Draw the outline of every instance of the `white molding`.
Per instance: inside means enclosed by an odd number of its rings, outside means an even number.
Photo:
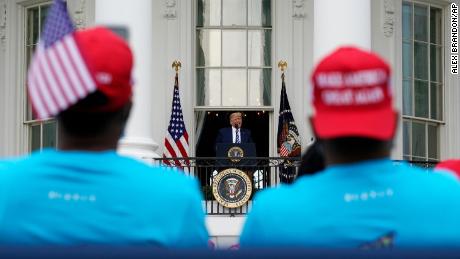
[[[71,16],[77,29],[83,29],[93,25],[95,20],[95,0],[74,0],[70,1],[67,1],[67,5],[69,13]]]
[[[277,134],[281,86],[281,73],[277,66],[279,60],[285,60],[289,64],[285,74],[286,89],[294,119],[300,135],[302,148],[304,151],[310,142],[312,135],[307,119],[305,115],[311,113],[311,106],[308,98],[310,90],[309,79],[313,64],[312,54],[313,48],[313,39],[312,41],[313,28],[312,19],[309,19],[310,16],[299,16],[299,14],[305,14],[304,10],[294,8],[295,1],[291,1],[293,5],[287,5],[284,0],[273,0],[273,40],[272,44],[273,50],[273,58],[272,62],[273,70],[272,106],[274,107],[270,123],[272,140],[270,154],[276,157],[277,153],[276,133]],[[313,9],[313,1],[299,1],[297,4],[304,8],[309,8]]]
[[[5,110],[3,115],[2,128],[2,138],[1,153],[8,156],[23,154],[27,152],[27,137],[28,139],[27,128],[23,122],[25,105],[24,104],[26,92],[25,90],[24,37],[24,4],[27,4],[23,1],[18,0],[14,1],[6,1],[8,18],[7,16],[8,27],[6,34],[5,43],[7,47],[3,57],[0,62],[4,63],[0,67],[3,67],[3,77],[0,82],[2,86],[0,91],[3,96]]]
[[[302,149],[305,150],[312,142],[315,137],[311,129],[309,118],[313,113],[312,100],[312,96],[311,74],[314,68],[315,64],[313,58],[314,54],[313,43],[314,42],[313,38],[314,30],[313,18],[310,14],[304,19],[303,32],[302,31],[303,39],[303,67],[301,71],[299,76],[303,76],[302,84],[303,92],[302,98],[300,98],[296,101],[302,102],[302,107],[299,114],[301,120],[299,124],[301,126],[299,130],[303,131],[302,137],[303,135]],[[306,2],[306,10],[314,10],[314,0],[310,0]]]
[[[305,67],[306,60],[302,59],[307,48],[304,35],[305,31],[305,19],[294,19],[292,26],[292,36],[291,40],[292,52],[291,68],[292,78],[290,95],[288,95],[294,119],[300,135],[301,140],[300,140],[302,149],[305,149],[308,137],[306,135],[307,133],[305,125],[305,119],[303,116],[303,112],[308,105],[303,102],[307,90],[304,86],[303,76],[306,72]]]
[[[298,19],[302,19],[306,16],[305,5],[305,0],[292,0],[292,6],[293,10],[292,17]]]
[[[0,0],[0,46],[3,51],[5,51],[6,47],[7,35],[7,17],[8,19],[7,13],[8,9],[6,0]]]
[[[86,11],[85,13],[86,7],[86,0],[79,0],[78,2],[78,6],[72,13],[73,18],[74,20],[75,26],[79,29],[85,28],[87,26]]]
[[[179,72],[179,89],[181,102],[186,129],[189,135],[189,152],[193,157],[195,149],[194,108],[194,66],[193,61],[194,39],[194,22],[193,18],[194,6],[195,1],[185,0],[175,1],[174,7],[177,14],[174,19],[165,19],[165,14],[162,9],[165,3],[164,1],[153,1],[153,25],[152,29],[156,39],[162,39],[153,41],[154,47],[153,51],[152,72],[156,81],[151,84],[155,86],[155,94],[152,98],[152,102],[155,103],[155,117],[153,131],[154,139],[162,140],[156,153],[161,155],[163,151],[163,143],[171,114],[173,90],[175,72],[171,65],[174,60],[179,60],[182,66]]]
[[[164,10],[163,14],[165,18],[170,19],[176,19],[177,15],[177,4],[176,0],[164,0]]]
[[[178,49],[179,57],[182,61],[182,64],[188,67],[188,69],[184,69],[181,74],[180,90],[181,94],[181,103],[186,109],[183,108],[183,114],[186,118],[185,124],[186,128],[189,133],[189,151],[191,155],[195,155],[195,135],[190,137],[191,133],[194,132],[195,122],[194,124],[195,117],[193,107],[195,98],[193,99],[194,94],[193,81],[194,77],[193,75],[195,66],[193,62],[192,56],[194,52],[194,45],[190,43],[194,42],[194,36],[195,30],[193,26],[194,22],[193,7],[193,1],[187,0],[178,1],[178,6],[179,14],[177,18],[179,31],[178,38],[179,42]],[[170,112],[170,107],[166,112]]]
[[[450,3],[444,3],[444,6],[442,6],[444,18],[443,23],[444,56],[444,82],[443,105],[443,119],[445,124],[440,126],[440,156],[441,160],[455,158],[460,158],[460,118],[459,114],[460,106],[460,76],[451,74],[449,69],[450,65],[450,57],[451,51],[449,46],[450,40]]]
[[[384,8],[383,25],[383,30],[384,34],[387,38],[392,36],[394,31],[395,15],[395,11],[394,0],[384,0],[384,4],[383,2]]]
[[[391,81],[393,92],[393,106],[399,111],[403,110],[402,109],[402,43],[401,12],[402,0],[390,0],[393,7],[385,6],[384,1],[371,1],[371,49],[385,59],[391,67],[392,73],[392,77]],[[391,159],[403,159],[402,116],[399,115],[397,129],[393,141],[393,147],[391,155]],[[387,15],[387,8],[392,9],[393,26],[391,34],[386,34],[383,24]]]

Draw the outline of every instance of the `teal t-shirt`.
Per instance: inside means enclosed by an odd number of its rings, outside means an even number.
[[[344,165],[332,166],[317,175],[301,178],[295,184],[265,191],[258,196],[245,224],[240,242],[242,247],[312,247],[319,248],[326,247],[349,248],[420,247],[460,247],[460,183],[454,177],[416,168],[406,164],[395,165],[392,161],[384,159]]]
[[[180,173],[158,167],[152,167],[130,158],[119,156],[114,151],[98,152],[88,152],[58,151],[49,149],[17,160],[0,161],[0,245],[10,244],[23,245],[39,245],[54,244],[61,245],[94,244],[150,245],[164,247],[196,247],[206,248],[208,237],[202,205],[201,193],[195,180]]]

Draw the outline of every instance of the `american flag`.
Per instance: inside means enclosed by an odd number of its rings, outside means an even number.
[[[28,91],[34,112],[40,120],[57,114],[86,96],[90,93],[96,90],[96,85],[84,61],[74,38],[74,33],[75,29],[67,10],[67,6],[65,2],[61,0],[55,0],[48,14],[41,37],[29,68],[28,77]]]
[[[188,159],[183,160],[177,159],[167,159],[170,158],[188,158],[189,154],[188,134],[185,127],[181,105],[180,101],[178,80],[178,76],[177,72],[175,78],[174,91],[172,105],[172,111],[168,128],[165,139],[164,144],[163,159],[164,157],[163,163],[167,165],[181,167],[189,166],[190,164]]]

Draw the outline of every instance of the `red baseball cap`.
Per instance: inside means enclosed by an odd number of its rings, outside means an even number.
[[[132,79],[133,55],[126,41],[107,28],[101,27],[93,28],[71,32],[48,46],[44,44],[39,45],[29,68],[28,83],[29,96],[35,113],[39,119],[50,117],[73,107],[77,110],[93,111],[100,112],[116,111],[122,108],[132,97]],[[94,92],[99,92],[106,97],[103,102],[87,107],[78,106],[81,101]]]
[[[385,61],[376,54],[350,46],[339,48],[321,60],[314,70],[311,78],[313,87],[312,100],[315,111],[312,120],[314,129],[318,137],[325,139],[344,137],[363,137],[381,140],[389,140],[393,138],[396,127],[396,113],[392,105],[392,93],[390,81],[390,68]]]
[[[435,169],[440,170],[446,170],[456,175],[456,177],[460,178],[460,159],[451,159],[449,160],[445,160],[441,162],[436,165]]]
[[[132,98],[132,78],[133,56],[129,46],[122,38],[107,28],[99,27],[75,32],[75,40],[88,69],[96,85],[96,89],[107,97],[107,103],[98,107],[91,108],[95,111],[115,111],[119,109]]]

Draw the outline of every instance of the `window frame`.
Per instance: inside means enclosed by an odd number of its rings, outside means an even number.
[[[403,148],[405,144],[404,133],[404,126],[405,122],[409,122],[410,126],[408,130],[409,135],[408,146],[409,147],[408,154],[404,153],[404,147],[402,154],[404,159],[430,161],[439,161],[441,158],[441,125],[445,125],[445,94],[446,90],[445,57],[446,46],[445,35],[445,7],[428,2],[404,0],[401,4],[401,8],[406,4],[411,5],[411,28],[412,34],[409,40],[405,38],[401,35],[401,47],[402,59],[404,55],[403,47],[404,43],[410,43],[411,47],[411,76],[408,78],[402,74],[401,86],[402,100],[402,107],[405,107],[404,82],[410,80],[411,88],[411,115],[405,115],[403,108],[401,114],[402,119],[403,141]],[[428,111],[427,118],[415,116],[415,81],[427,83],[428,91]],[[415,78],[415,42],[427,44],[427,58],[428,62],[427,71],[427,80]],[[416,5],[426,7],[427,9],[427,41],[415,40],[415,14],[414,10]],[[425,157],[415,156],[413,150],[413,142],[412,125],[414,122],[423,124],[425,129],[425,134],[424,138],[425,144]],[[440,80],[435,82],[431,80],[431,46],[441,47],[441,57],[440,64],[442,71],[440,75]],[[441,10],[440,39],[441,43],[431,43],[431,28],[430,24],[431,18],[431,7]],[[441,89],[440,104],[438,109],[440,109],[439,114],[440,119],[432,119],[431,116],[432,111],[431,102],[432,97],[431,92],[432,83],[437,84]],[[430,157],[429,142],[429,126],[436,126],[437,139],[436,148],[437,158]],[[404,14],[401,11],[401,29]]]
[[[30,153],[30,152],[35,151],[41,151],[48,146],[44,146],[44,126],[47,124],[55,123],[56,127],[55,139],[56,147],[58,144],[58,125],[54,117],[45,119],[37,119],[33,118],[32,114],[32,110],[28,96],[27,91],[27,73],[28,69],[27,58],[27,48],[38,44],[38,42],[30,44],[27,41],[28,25],[28,10],[38,7],[38,17],[42,17],[41,16],[42,6],[51,6],[52,1],[41,1],[29,5],[23,6],[23,23],[24,25],[22,34],[23,40],[23,45],[21,46],[21,50],[24,54],[22,57],[22,62],[24,70],[23,78],[24,78],[22,86],[24,92],[23,101],[22,124],[25,128],[25,137],[26,151]],[[40,134],[39,145],[38,149],[33,149],[33,136],[32,131],[35,126],[40,126]],[[38,28],[42,27],[40,18],[38,20],[39,23]],[[38,40],[41,34],[41,30],[39,29],[38,34]]]
[[[193,77],[192,75],[193,85],[193,108],[194,112],[203,111],[223,111],[238,110],[251,111],[255,110],[260,111],[274,111],[274,95],[273,97],[274,83],[273,67],[274,61],[274,33],[273,29],[274,17],[274,1],[270,0],[271,11],[271,23],[270,27],[258,26],[243,26],[239,25],[231,26],[223,25],[223,0],[220,0],[221,2],[220,26],[206,26],[198,27],[197,23],[198,11],[198,0],[194,0],[193,3],[193,19],[192,28],[193,32],[192,43]],[[246,73],[246,101],[247,105],[239,105],[223,106],[223,100],[224,98],[222,93],[223,87],[223,79],[222,72],[226,69],[233,70],[244,69]],[[223,66],[223,30],[244,30],[246,33],[246,66]],[[198,66],[196,53],[197,51],[197,40],[198,32],[206,30],[220,30],[220,45],[221,49],[220,54],[220,66]],[[198,105],[197,98],[197,89],[198,91],[197,77],[198,69],[214,69],[220,71],[220,105],[215,105],[215,106],[206,104],[202,105]],[[270,39],[271,45],[270,54],[271,61],[270,59],[271,66],[249,66],[249,50],[247,46],[248,42],[248,36],[250,30],[255,31],[271,31]],[[262,71],[265,69],[271,69],[270,74],[270,105],[265,105],[255,106],[249,104],[250,91],[249,84],[249,71],[252,69],[259,69]],[[248,23],[248,1],[252,0],[246,0],[246,23]]]

